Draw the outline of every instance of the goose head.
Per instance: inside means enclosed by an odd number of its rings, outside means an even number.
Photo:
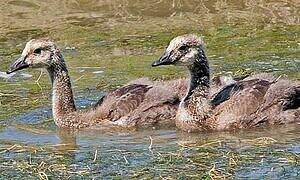
[[[46,68],[46,69],[54,65],[54,64],[61,63],[58,61],[62,61],[62,58],[55,58],[54,59],[55,55],[60,55],[59,50],[53,41],[52,41],[48,39],[45,38],[41,39],[33,39],[28,42],[23,50],[21,55],[15,62],[11,64],[9,69],[6,74],[9,74],[16,71],[27,68]]]
[[[191,67],[197,62],[206,61],[206,58],[203,49],[203,44],[202,38],[196,35],[192,34],[187,34],[189,35],[185,35],[179,36],[173,39],[169,44],[164,53],[157,61],[153,62],[152,66],[155,67],[155,66],[168,65],[175,65]]]

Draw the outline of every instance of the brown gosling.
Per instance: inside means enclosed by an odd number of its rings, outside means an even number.
[[[108,93],[107,95],[100,99],[94,107],[88,110],[76,110],[71,83],[67,67],[61,52],[54,42],[48,39],[43,38],[41,39],[31,39],[26,45],[20,57],[12,64],[7,72],[8,74],[25,68],[44,68],[48,71],[52,84],[52,106],[54,122],[58,127],[67,128],[110,128],[117,127],[126,128],[147,127],[157,125],[173,124],[180,98],[186,90],[187,86],[186,80],[180,80],[165,82],[153,82],[145,79],[141,79]]]
[[[185,96],[181,101],[177,111],[176,122],[177,127],[185,131],[191,132],[196,131],[206,131],[229,130],[248,128],[266,125],[275,125],[296,122],[300,122],[300,81],[292,81],[286,78],[276,78],[269,74],[261,74],[248,77],[245,79],[226,86],[212,96],[210,84],[210,71],[208,60],[205,54],[202,39],[195,35],[183,35],[173,39],[159,60],[155,61],[151,66],[169,65],[171,64],[185,66],[189,70],[190,76],[190,81],[188,90]]]

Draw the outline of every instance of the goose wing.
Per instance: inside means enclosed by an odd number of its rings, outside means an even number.
[[[262,87],[265,87],[270,85],[270,82],[265,80],[259,79],[252,79],[250,80],[244,81],[240,81],[224,86],[219,92],[214,95],[211,101],[211,103],[213,106],[217,106],[224,102],[228,100],[233,96],[244,90],[250,92],[250,94],[255,92],[259,89],[262,89]],[[250,90],[253,89],[254,91]]]
[[[294,82],[286,78],[282,78],[277,81],[271,85],[266,94],[264,98],[264,101],[257,112],[253,114],[245,121],[248,126],[258,126],[265,123],[270,124],[284,124],[292,122],[300,121],[300,83],[296,81]]]
[[[102,102],[101,103],[97,108],[101,113],[101,119],[107,119],[111,121],[115,121],[135,110],[143,101],[144,101],[146,93],[153,87],[151,85],[137,84],[129,84],[107,94],[104,98],[98,102]]]
[[[218,129],[225,129],[236,128],[233,126],[245,126],[243,121],[249,116],[257,111],[263,103],[264,97],[272,82],[260,79],[253,79],[246,81],[241,81],[229,86],[224,87],[215,97],[211,102],[214,107],[215,116],[219,119],[219,125]]]

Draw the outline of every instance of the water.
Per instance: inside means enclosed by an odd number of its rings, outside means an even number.
[[[186,72],[182,69],[173,67],[157,68],[150,68],[151,62],[159,57],[167,43],[175,36],[187,33],[196,33],[204,36],[207,52],[214,74],[232,74],[237,75],[253,72],[272,72],[276,74],[285,74],[291,78],[300,79],[299,38],[299,1],[256,1],[248,0],[240,1],[204,0],[199,2],[195,0],[185,1],[178,0],[148,1],[125,0],[107,1],[97,1],[67,0],[43,2],[32,0],[0,1],[0,163],[0,172],[3,178],[55,178],[59,177],[70,178],[164,178],[252,178],[293,179],[298,176],[300,146],[299,125],[289,125],[280,127],[257,129],[247,131],[189,134],[178,131],[174,128],[147,129],[133,132],[111,132],[87,131],[73,132],[57,129],[52,121],[49,80],[45,72],[37,70],[25,70],[12,76],[5,76],[8,65],[19,55],[28,39],[40,37],[49,37],[55,40],[61,48],[69,67],[78,106],[85,108],[96,102],[107,90],[112,89],[138,77],[149,77],[153,79],[172,79],[184,76]]]

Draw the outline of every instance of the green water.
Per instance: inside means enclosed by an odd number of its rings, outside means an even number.
[[[232,74],[237,75],[245,73],[266,72],[288,76],[294,79],[300,79],[300,49],[299,2],[295,0],[287,1],[262,1],[246,0],[242,1],[206,0],[201,1],[191,0],[187,1],[179,0],[117,0],[113,1],[81,0],[40,1],[36,0],[9,0],[0,2],[0,163],[0,173],[3,178],[18,178],[25,177],[42,179],[59,177],[70,178],[177,178],[248,178],[296,178],[300,169],[299,163],[300,143],[298,125],[290,125],[282,127],[241,131],[235,133],[187,134],[171,129],[143,130],[136,132],[72,132],[57,129],[53,123],[51,114],[50,85],[46,72],[37,70],[24,70],[10,78],[2,77],[1,72],[5,72],[10,64],[20,53],[29,39],[41,37],[50,37],[58,43],[66,59],[73,82],[77,105],[83,108],[97,101],[105,91],[118,87],[138,77],[149,77],[153,79],[172,79],[185,76],[186,72],[182,69],[173,67],[155,68],[150,67],[151,62],[159,57],[168,43],[173,37],[187,33],[195,33],[203,36],[206,44],[206,49],[212,68],[213,74]],[[151,138],[153,145],[149,150]]]

